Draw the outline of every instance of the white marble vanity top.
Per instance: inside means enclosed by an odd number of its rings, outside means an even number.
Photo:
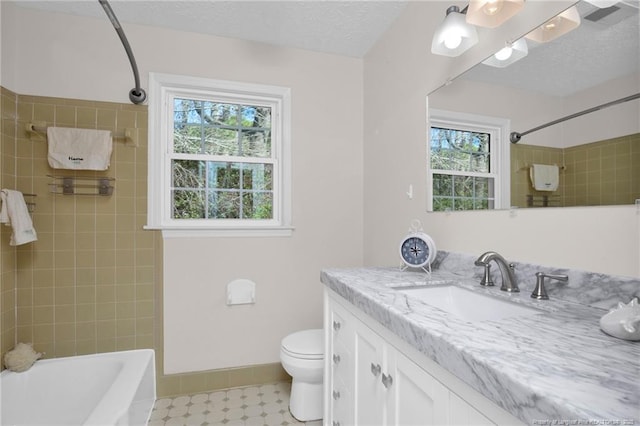
[[[528,424],[640,425],[640,342],[623,341],[604,334],[599,328],[599,319],[607,310],[553,298],[540,301],[530,298],[531,290],[510,294],[499,290],[499,285],[483,288],[474,277],[463,278],[447,271],[434,272],[430,279],[433,284],[450,279],[465,288],[535,307],[544,312],[535,315],[474,323],[468,323],[429,305],[418,299],[389,287],[429,283],[428,274],[421,272],[403,272],[396,268],[359,268],[355,269],[324,269],[321,274],[321,281],[341,296],[489,399]]]

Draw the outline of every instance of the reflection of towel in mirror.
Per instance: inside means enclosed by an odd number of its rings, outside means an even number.
[[[13,230],[10,241],[10,245],[14,246],[29,243],[37,240],[37,235],[32,223],[32,221],[22,193],[14,190],[2,189],[0,192],[0,198],[2,202],[2,206],[0,210],[0,223],[4,223],[8,226],[12,226]]]
[[[48,161],[51,168],[82,170],[108,170],[110,163],[110,159],[112,151],[112,140],[111,131],[87,129],[52,127],[47,127],[48,153]]]
[[[532,164],[530,171],[530,176],[534,189],[541,191],[553,191],[557,190],[559,182],[559,169],[557,165],[552,165]]]

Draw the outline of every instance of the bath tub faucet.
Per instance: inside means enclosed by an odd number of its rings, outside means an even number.
[[[493,285],[490,275],[490,267],[489,263],[493,260],[497,263],[501,272],[502,280],[502,284],[500,290],[510,292],[520,292],[513,271],[514,265],[509,263],[499,254],[496,252],[490,251],[482,254],[475,262],[476,266],[485,266],[485,272],[484,277],[481,283],[483,285]]]

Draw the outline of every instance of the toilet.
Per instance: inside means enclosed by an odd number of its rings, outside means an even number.
[[[280,354],[281,363],[286,372],[292,376],[292,382],[289,407],[291,414],[298,420],[303,421],[320,420],[323,415],[323,380],[324,358],[324,334],[323,329],[313,329],[295,332],[287,336],[282,340]]]

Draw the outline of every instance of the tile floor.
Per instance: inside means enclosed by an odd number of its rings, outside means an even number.
[[[290,390],[290,383],[277,383],[264,385],[244,387],[199,394],[158,399],[155,404],[148,426],[196,425],[200,426],[215,425],[234,426],[238,425],[247,426],[280,426],[297,425],[322,426],[322,421],[308,422],[300,422],[293,418],[288,409]]]

